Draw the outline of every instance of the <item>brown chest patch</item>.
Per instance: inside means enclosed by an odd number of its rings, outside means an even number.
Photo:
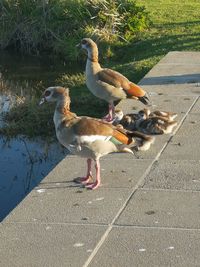
[[[86,118],[82,118],[79,122],[74,125],[74,130],[77,135],[96,135],[111,136],[113,132],[113,126],[109,124],[94,119]]]

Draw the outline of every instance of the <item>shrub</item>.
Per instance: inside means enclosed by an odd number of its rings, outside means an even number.
[[[0,18],[0,45],[1,49],[12,47],[23,53],[36,54],[43,52],[52,53],[66,57],[71,60],[75,60],[76,56],[76,50],[75,45],[84,37],[91,37],[110,44],[120,41],[130,41],[134,39],[138,33],[142,31],[148,27],[150,21],[147,13],[144,7],[137,5],[136,0],[2,0],[0,3],[0,13],[2,14]]]

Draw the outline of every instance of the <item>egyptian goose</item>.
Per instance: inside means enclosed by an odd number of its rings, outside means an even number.
[[[136,99],[147,105],[149,101],[147,94],[142,88],[130,81],[124,76],[118,72],[113,70],[101,67],[98,61],[98,48],[95,42],[89,38],[84,38],[78,46],[86,50],[87,51],[86,76],[86,84],[89,90],[97,97],[101,98],[109,103],[109,114],[104,118],[108,121],[112,121],[114,118],[114,103],[118,103],[120,100],[128,98]]]
[[[71,153],[82,157],[87,158],[87,173],[85,177],[81,178],[80,182],[84,184],[87,188],[96,189],[100,184],[100,166],[99,159],[106,154],[114,152],[124,152],[133,153],[133,147],[137,145],[137,140],[132,137],[140,138],[141,146],[137,149],[142,150],[147,149],[153,141],[152,137],[136,132],[132,133],[114,126],[111,124],[98,119],[87,117],[79,117],[70,111],[70,102],[69,89],[57,86],[58,87],[50,87],[46,89],[40,102],[40,104],[47,102],[56,102],[56,106],[53,119],[55,125],[56,135],[60,143],[67,148],[68,148]],[[92,175],[91,170],[92,159],[95,163],[96,175],[96,181],[90,184],[90,179]]]
[[[137,113],[128,114],[124,115],[123,114],[122,110],[115,110],[115,119],[113,123],[115,125],[120,125],[127,130],[132,131],[138,131],[142,132],[146,134],[168,134],[172,132],[174,127],[177,126],[177,121],[174,121],[174,119],[177,115],[176,113],[159,111],[154,111],[152,112],[148,109],[145,109],[141,110]],[[159,114],[159,116],[157,115],[155,114]]]

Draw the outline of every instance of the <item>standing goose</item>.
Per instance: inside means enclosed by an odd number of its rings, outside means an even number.
[[[112,121],[114,118],[114,102],[118,102],[123,99],[130,98],[140,100],[143,104],[148,105],[149,101],[147,94],[142,88],[130,81],[124,76],[118,72],[110,69],[101,67],[98,61],[98,48],[95,42],[89,38],[84,38],[78,46],[79,46],[87,51],[86,76],[86,84],[89,90],[97,97],[101,98],[109,103],[109,114],[104,118],[108,121]]]
[[[100,166],[99,159],[105,155],[114,152],[124,152],[133,153],[130,147],[136,146],[136,141],[133,137],[139,138],[142,142],[141,146],[137,149],[142,150],[147,150],[153,141],[152,137],[136,132],[131,132],[121,129],[101,120],[88,117],[79,117],[70,111],[70,104],[69,89],[57,86],[58,87],[50,87],[46,89],[40,102],[40,104],[46,102],[56,102],[56,106],[53,119],[55,125],[56,135],[60,143],[64,146],[69,149],[71,153],[82,157],[87,158],[87,175],[80,180],[81,182],[91,189],[96,189],[100,184]],[[89,184],[92,173],[91,172],[91,164],[93,159],[95,163],[96,175],[96,181]]]

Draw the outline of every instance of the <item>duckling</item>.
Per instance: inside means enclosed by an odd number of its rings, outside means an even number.
[[[53,119],[57,138],[60,143],[67,148],[71,153],[81,157],[87,158],[87,171],[86,176],[79,180],[88,188],[93,189],[98,188],[101,182],[100,171],[100,158],[110,153],[117,152],[122,152],[133,153],[133,149],[138,146],[138,150],[145,150],[149,148],[154,139],[151,137],[139,132],[131,132],[113,125],[107,122],[105,122],[99,119],[87,117],[80,117],[70,111],[70,102],[69,89],[63,87],[58,86],[54,87],[50,87],[45,90],[40,103],[41,105],[45,102],[55,102],[56,106]],[[94,182],[90,183],[92,175],[91,168],[93,159],[96,171],[96,178]]]
[[[129,98],[134,99],[141,101],[145,105],[149,104],[149,99],[146,92],[139,86],[130,81],[124,76],[118,72],[113,70],[101,67],[98,61],[98,48],[96,43],[92,39],[88,38],[84,38],[78,46],[86,50],[88,55],[87,59],[86,68],[86,84],[88,88],[95,96],[100,98],[108,102],[109,106],[109,113],[104,119],[110,122],[114,120],[114,104],[119,102],[123,99]]]
[[[150,109],[145,108],[142,110],[138,112],[141,112],[141,115],[143,111],[144,120],[145,119],[152,117],[156,117],[165,118],[169,120],[167,121],[174,121],[174,120],[177,116],[178,114],[173,112],[161,111],[157,110],[153,111],[150,111]]]
[[[123,116],[122,117],[123,112],[121,110],[117,110],[115,114],[115,119],[114,124],[118,123],[126,129],[132,131],[138,131],[142,132],[146,134],[168,134],[172,132],[174,127],[177,125],[177,122],[172,119],[178,115],[175,113],[167,112],[160,112],[159,110],[159,113],[156,111],[156,113],[152,112],[151,113],[149,109],[144,109],[142,110],[141,110],[137,113],[127,114]],[[165,116],[156,116],[155,114],[162,114],[164,113]]]
[[[177,126],[177,122],[175,121],[170,121],[164,117],[150,117],[146,119],[137,120],[135,123],[135,129],[137,129],[137,130],[147,134],[170,134],[173,130],[174,127]]]

